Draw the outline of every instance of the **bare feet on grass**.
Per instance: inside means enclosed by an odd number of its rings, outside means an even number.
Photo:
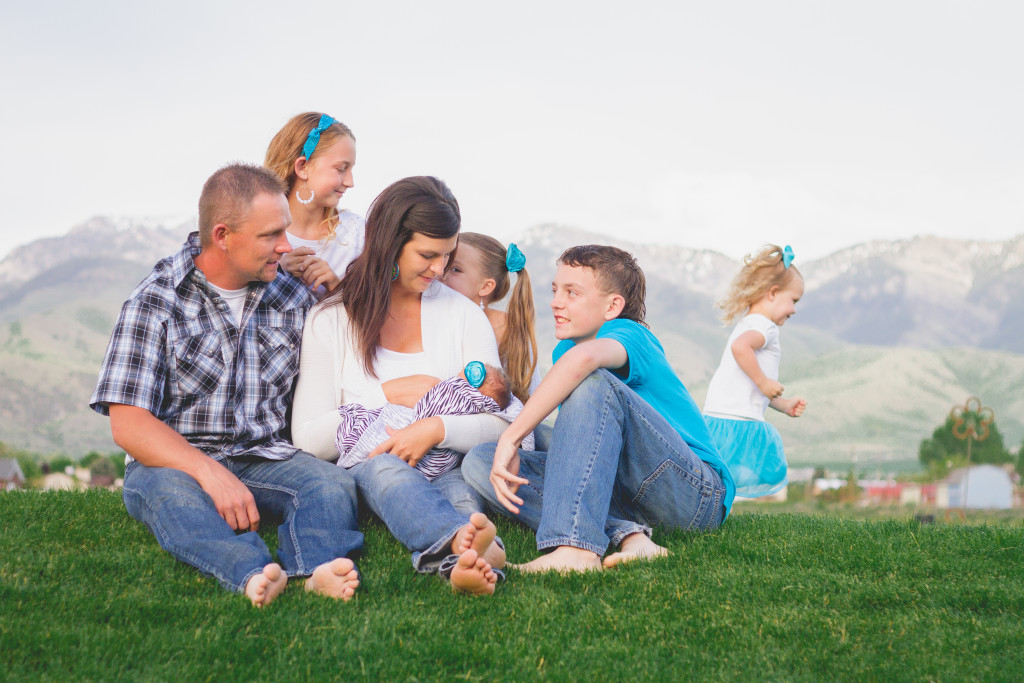
[[[603,565],[608,568],[636,560],[649,560],[654,558],[667,556],[669,553],[667,549],[656,544],[642,532],[638,532],[625,537],[620,547],[620,551],[607,556],[603,561]]]
[[[472,549],[492,567],[501,568],[505,567],[506,557],[505,552],[495,541],[496,527],[484,514],[478,512],[470,515],[470,522],[459,530],[452,542],[451,547],[453,553],[461,556],[468,550]]]
[[[251,577],[246,584],[244,593],[257,608],[270,604],[283,590],[287,582],[287,576],[279,565],[274,562],[265,566],[261,572]]]
[[[336,558],[317,567],[306,581],[305,589],[333,598],[348,600],[354,595],[359,583],[358,573],[353,562],[347,558]]]
[[[450,578],[451,584],[454,590],[477,595],[490,595],[494,593],[497,576],[489,563],[471,547],[460,555],[456,565],[453,569]]]
[[[529,573],[555,571],[563,573],[574,572],[584,572],[602,569],[600,556],[593,552],[583,549],[567,546],[559,546],[553,551],[525,564],[512,565],[520,571]]]

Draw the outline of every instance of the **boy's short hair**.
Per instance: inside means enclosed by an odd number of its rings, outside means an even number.
[[[612,246],[591,244],[572,247],[566,250],[558,259],[557,263],[575,267],[586,267],[593,271],[598,284],[606,294],[620,294],[625,300],[624,308],[618,317],[632,320],[646,327],[645,317],[646,279],[633,254]]]

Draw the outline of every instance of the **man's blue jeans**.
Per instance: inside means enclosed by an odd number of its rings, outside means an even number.
[[[283,520],[278,529],[278,557],[288,576],[308,576],[318,566],[335,558],[345,557],[362,548],[364,538],[356,523],[356,487],[352,476],[345,470],[304,452],[298,452],[289,460],[281,461],[258,458],[229,458],[219,461],[251,490],[262,517],[266,512]],[[137,462],[130,462],[126,471],[123,493],[126,508],[130,515],[147,526],[164,549],[177,559],[213,576],[227,589],[242,592],[249,580],[273,560],[265,543],[256,532],[237,533],[220,517],[210,497],[191,476],[176,469],[147,467]]]
[[[517,494],[523,500],[519,515],[513,515],[499,505],[489,478],[496,444],[480,444],[466,455],[462,468],[465,479],[486,498],[492,507],[536,530],[538,549],[569,546],[604,554],[610,544],[617,547],[627,535],[638,532],[649,534],[652,525],[683,529],[712,529],[720,525],[724,517],[725,488],[718,473],[697,457],[668,422],[643,399],[607,370],[599,369],[586,378],[561,405],[551,436],[548,452],[520,450],[520,475],[531,483],[519,487]]]
[[[379,516],[393,536],[412,552],[412,562],[417,571],[428,573],[436,571],[441,561],[451,553],[450,545],[458,530],[468,523],[471,514],[484,508],[484,502],[463,479],[458,467],[429,482],[421,472],[396,456],[384,453],[350,468],[361,495],[373,512]]]

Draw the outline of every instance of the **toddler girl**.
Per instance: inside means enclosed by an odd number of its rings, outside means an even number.
[[[758,253],[744,257],[744,265],[733,281],[726,297],[716,305],[723,309],[723,320],[727,324],[742,316],[730,336],[720,364],[709,385],[703,412],[714,440],[735,481],[737,495],[752,497],[769,495],[783,489],[787,482],[787,466],[781,437],[774,426],[764,421],[764,411],[769,406],[792,417],[799,417],[807,406],[803,398],[782,398],[784,387],[777,381],[780,359],[779,328],[795,311],[795,306],[804,293],[803,277],[792,264],[793,254],[791,248],[768,245]]]
[[[507,249],[494,238],[478,233],[462,232],[453,263],[445,278],[445,284],[480,305],[492,326],[498,346],[500,360],[509,380],[512,393],[524,403],[540,380],[537,370],[537,343],[535,331],[535,312],[529,276],[525,268],[525,257],[515,244],[510,244]],[[510,289],[510,273],[517,273],[516,282],[504,312],[489,308],[490,304],[501,300]]]
[[[363,219],[354,212],[337,209],[341,196],[354,185],[352,171],[356,158],[355,139],[350,129],[332,117],[318,112],[308,112],[294,116],[275,136],[267,149],[264,165],[278,175],[287,184],[289,209],[292,221],[286,233],[293,250],[281,258],[280,264],[287,272],[303,280],[319,299],[336,288],[344,276],[347,266],[363,249],[365,228]]]

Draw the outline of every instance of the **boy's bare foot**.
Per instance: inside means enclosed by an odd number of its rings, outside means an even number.
[[[667,549],[656,544],[642,532],[638,532],[626,536],[621,543],[620,551],[607,556],[603,561],[604,567],[610,568],[619,564],[641,559],[646,560],[669,555]]]
[[[470,522],[458,531],[451,545],[452,552],[460,556],[468,550],[473,549],[493,567],[504,568],[506,560],[505,551],[494,541],[496,533],[496,527],[484,514],[478,512],[470,515]]]
[[[596,553],[583,549],[567,546],[560,546],[551,552],[525,564],[511,565],[520,571],[529,573],[536,572],[556,571],[564,573],[573,572],[582,572],[602,569],[600,558]]]
[[[285,588],[287,581],[287,576],[276,562],[266,565],[261,572],[251,577],[245,587],[245,594],[251,601],[254,606],[261,607],[270,604]]]
[[[329,597],[345,600],[352,598],[359,583],[359,577],[353,562],[347,558],[336,558],[317,567],[306,581],[305,590],[316,592]]]
[[[452,571],[450,579],[453,590],[478,595],[490,595],[494,593],[497,576],[489,563],[474,550],[470,548],[460,555],[456,565]]]

